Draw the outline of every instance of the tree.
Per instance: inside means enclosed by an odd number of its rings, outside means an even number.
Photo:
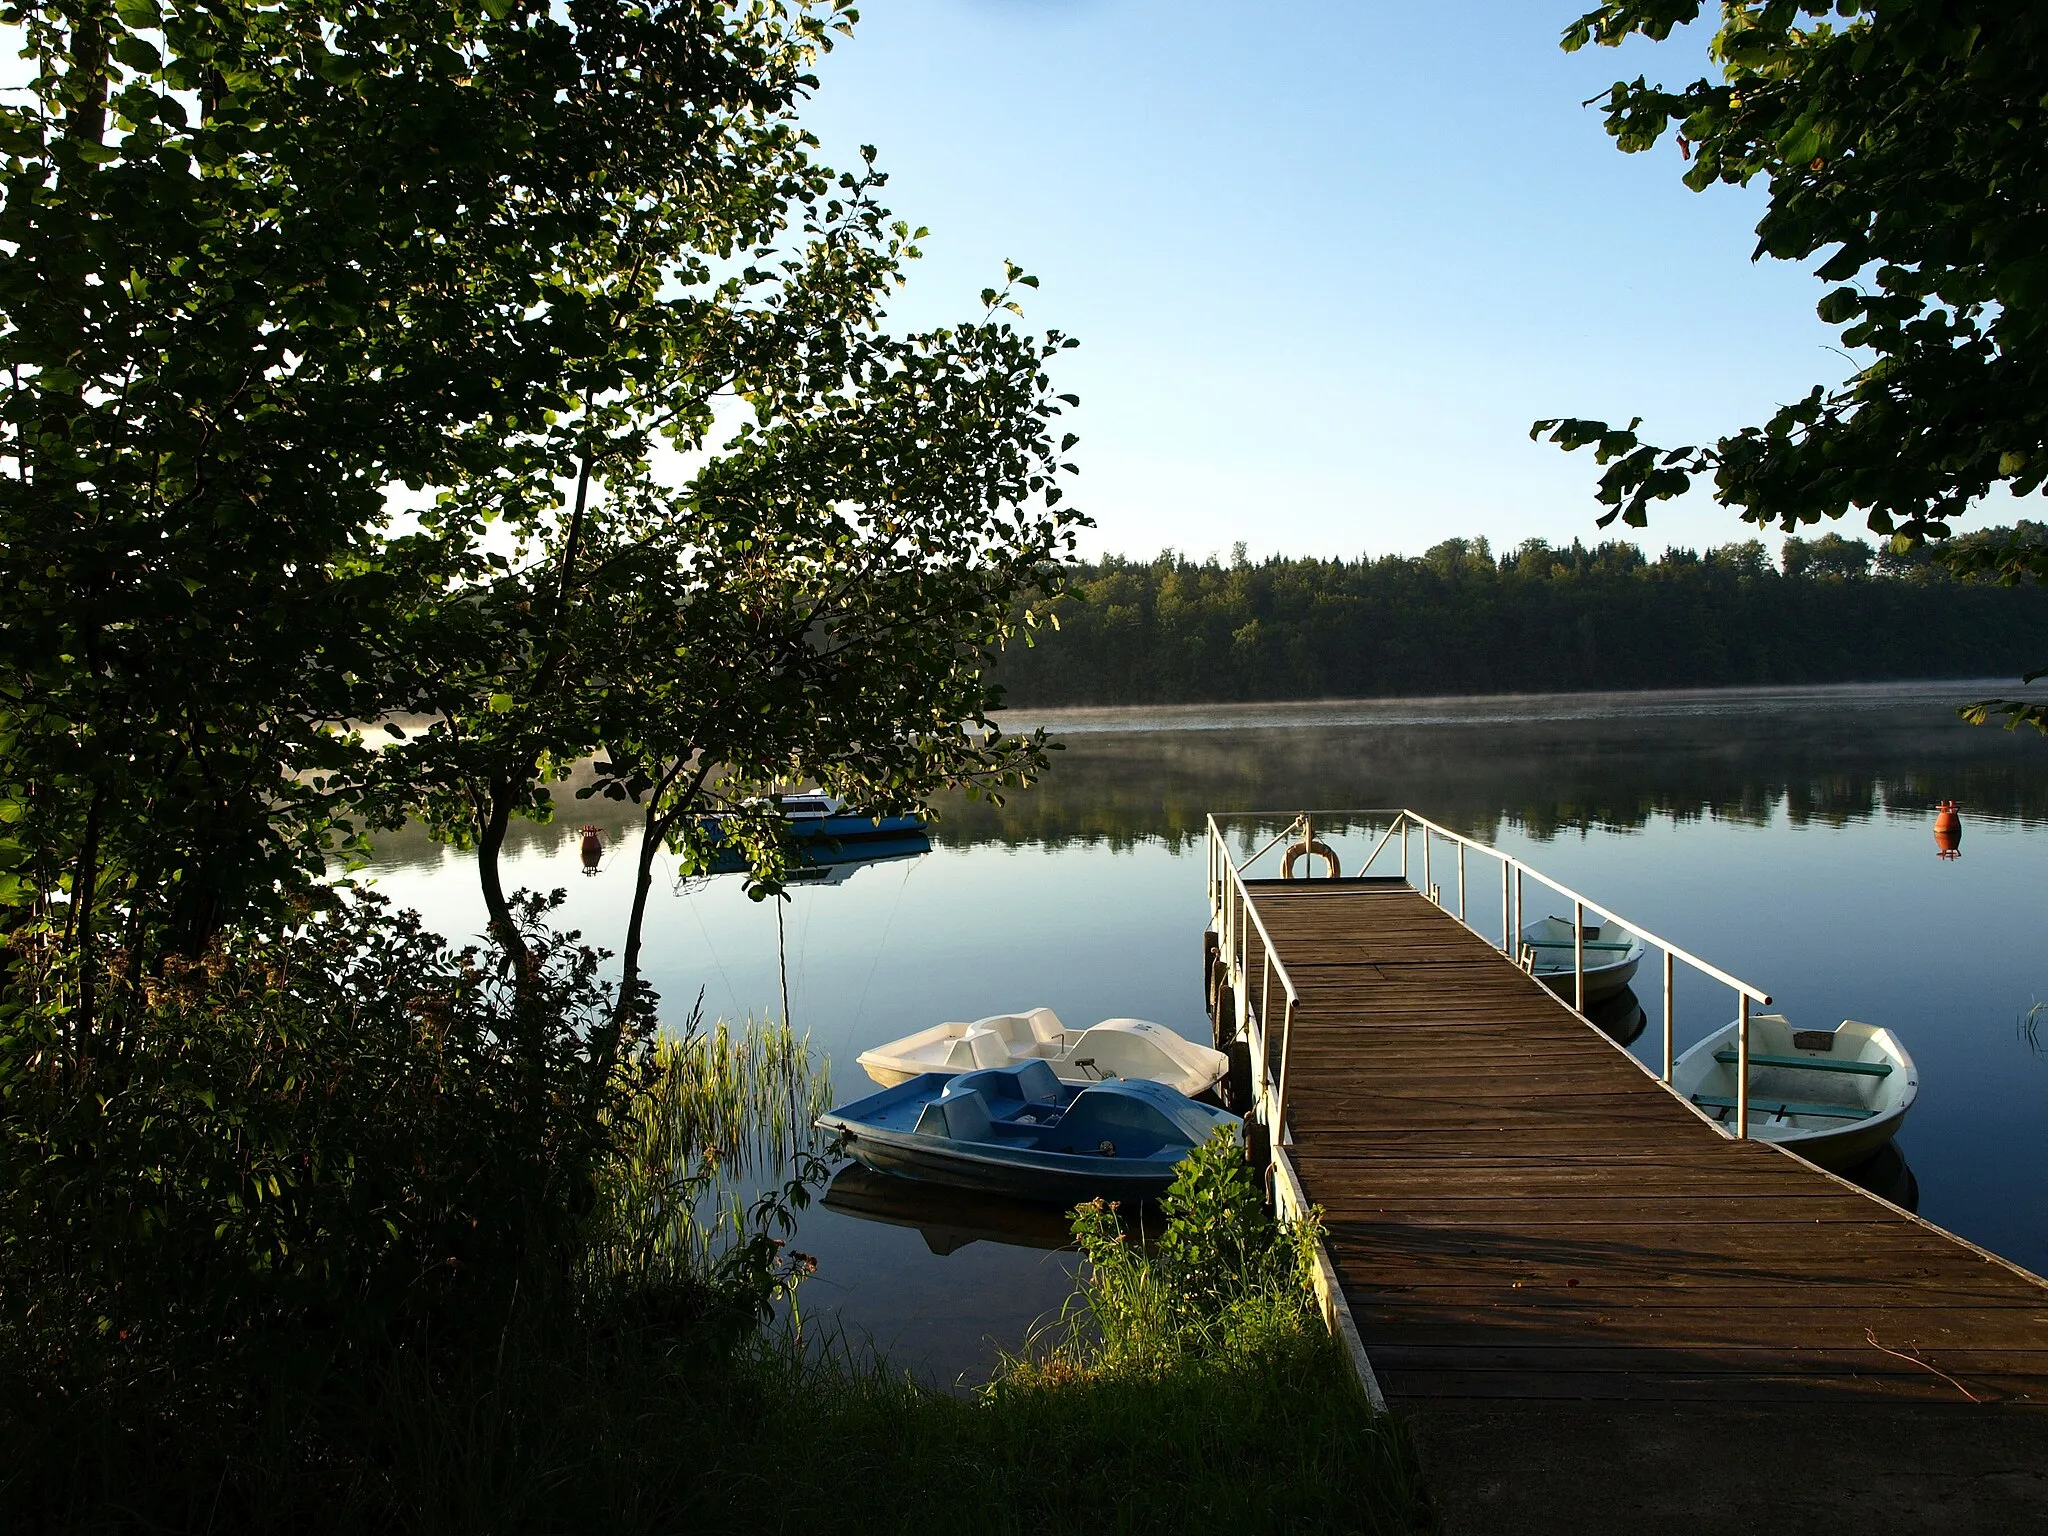
[[[670,0],[646,6],[538,0],[301,0],[160,7],[155,0],[19,0],[2,8],[35,72],[24,98],[1,107],[0,332],[7,370],[0,394],[0,805],[0,900],[17,959],[42,932],[46,1006],[69,1011],[77,1063],[94,1053],[101,923],[114,920],[129,991],[168,948],[197,954],[225,924],[320,877],[370,763],[350,725],[415,703],[426,685],[412,615],[498,567],[483,522],[498,510],[526,517],[536,485],[588,479],[605,402],[631,393],[691,314],[728,296],[711,271],[775,229],[787,204],[824,184],[790,115],[837,11]],[[385,493],[394,484],[450,491],[408,526],[392,522]]]
[[[1875,553],[1865,542],[1830,533],[1814,541],[1795,537],[1786,539],[1780,555],[1784,574],[1789,577],[1812,576],[1836,579],[1855,579],[1868,575]]]
[[[1954,522],[1996,488],[2032,495],[2048,484],[2048,58],[2048,17],[2039,8],[1973,0],[1724,0],[1712,51],[1722,74],[1673,91],[1638,80],[1616,83],[1605,102],[1606,126],[1624,152],[1648,151],[1674,127],[1691,188],[1764,181],[1770,194],[1755,253],[1793,261],[1823,256],[1816,273],[1832,285],[1817,311],[1868,364],[1710,446],[1654,447],[1629,426],[1577,419],[1541,420],[1531,430],[1569,450],[1590,445],[1606,469],[1598,486],[1605,517],[1643,527],[1650,505],[1711,474],[1717,498],[1751,522],[1791,530],[1856,510],[1900,552],[1952,536]],[[1587,13],[1565,31],[1564,48],[1617,44],[1636,34],[1658,41],[1701,14],[1703,0],[1616,0]],[[2048,580],[2048,551],[2013,541],[1960,556],[1957,571],[2007,583]],[[1992,702],[1971,708],[1978,719],[1995,710],[2048,731],[2048,705]]]
[[[608,751],[604,790],[647,802],[656,842],[689,843],[704,801],[808,774],[875,808],[911,806],[948,781],[995,787],[1043,766],[1043,738],[1006,739],[987,725],[998,694],[979,680],[1024,591],[1072,541],[1047,361],[1068,343],[1011,329],[1019,270],[977,323],[905,338],[886,334],[883,311],[920,236],[877,204],[878,171],[835,176],[795,120],[816,56],[851,19],[848,5],[598,0],[287,0],[160,9],[155,0],[52,0],[4,7],[37,71],[23,101],[0,109],[0,235],[11,253],[0,271],[0,547],[0,976],[65,1026],[74,1069],[131,1045],[101,1005],[109,955],[129,1004],[170,954],[200,955],[231,924],[284,909],[370,828],[412,812],[476,851],[494,938],[529,998],[539,964],[497,870],[509,819],[550,814],[549,784],[582,754]],[[428,728],[372,751],[358,723],[426,713]],[[759,870],[773,884],[780,855],[764,807],[747,808]]]

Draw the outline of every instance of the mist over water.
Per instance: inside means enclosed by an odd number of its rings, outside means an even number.
[[[779,1015],[785,958],[791,1018],[829,1058],[839,1101],[871,1090],[853,1059],[863,1049],[934,1022],[1048,1004],[1071,1026],[1121,1014],[1152,1018],[1206,1041],[1198,939],[1205,922],[1203,831],[1208,812],[1408,808],[1504,850],[1766,991],[1796,1023],[1827,1027],[1849,1016],[1895,1028],[1918,1060],[1923,1092],[1899,1141],[1923,1215],[2033,1269],[2048,1269],[2048,1053],[2026,1016],[2048,987],[2048,740],[1961,724],[1953,706],[2005,687],[1963,684],[1061,712],[1005,722],[1008,729],[1045,723],[1066,743],[1048,780],[1001,806],[948,802],[927,857],[860,869],[842,884],[798,890],[782,910],[746,899],[736,878],[657,887],[649,924],[649,975],[679,1022],[702,989],[707,1016]],[[807,1318],[874,1338],[898,1364],[945,1381],[979,1372],[1066,1297],[1072,1262],[1044,1214],[852,1182],[806,1216],[797,1242],[822,1264],[802,1295]],[[564,919],[593,943],[616,948],[630,895],[635,817],[611,802],[565,800],[556,824],[514,831],[507,881],[570,891]],[[386,840],[364,876],[453,939],[483,928],[472,865],[409,829]],[[1675,1041],[1679,1050],[1733,1016],[1728,989],[1682,980]],[[1373,846],[1369,820],[1328,817],[1317,824],[1352,874]],[[1498,875],[1473,860],[1466,895],[1476,923],[1498,927]],[[1931,818],[1943,799],[1962,807],[1962,858],[1937,859]],[[1661,996],[1647,973],[1638,988],[1650,1019],[1631,1047],[1645,1061],[1661,1052]],[[595,876],[580,870],[576,834],[586,821],[603,829],[608,852]],[[1439,843],[1431,873],[1455,911],[1455,861]],[[1514,1070],[1516,1042],[1502,1039],[1502,1071]]]

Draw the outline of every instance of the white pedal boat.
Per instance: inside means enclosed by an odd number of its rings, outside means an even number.
[[[1040,1007],[1016,1014],[997,1015],[970,1022],[946,1022],[862,1052],[857,1061],[872,1079],[888,1088],[925,1072],[961,1072],[1044,1059],[1064,1083],[1084,1083],[1117,1078],[1155,1081],[1191,1097],[1208,1090],[1225,1074],[1227,1056],[1193,1042],[1160,1024],[1129,1018],[1110,1019],[1080,1031],[1066,1029],[1052,1009]]]
[[[1584,960],[1584,996],[1588,1002],[1617,993],[1633,979],[1646,951],[1641,939],[1613,922],[1586,925],[1583,942]],[[1573,925],[1568,919],[1552,916],[1535,920],[1520,930],[1521,955],[1526,966],[1544,985],[1570,1003],[1574,1000],[1576,952]]]
[[[1782,1145],[1821,1166],[1839,1172],[1864,1162],[1893,1139],[1918,1094],[1918,1071],[1904,1047],[1889,1030],[1847,1019],[1835,1030],[1796,1030],[1783,1015],[1763,1014],[1750,1020],[1749,1136]],[[1738,1023],[1731,1022],[1683,1053],[1673,1065],[1673,1087],[1729,1134],[1734,1135]]]

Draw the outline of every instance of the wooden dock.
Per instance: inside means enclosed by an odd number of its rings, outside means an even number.
[[[1543,1511],[1577,1510],[1559,1529],[1623,1529],[1652,1512],[1670,1529],[1730,1529],[1798,1509],[1829,1527],[1860,1499],[1881,1530],[2022,1530],[2048,1518],[2048,1413],[2048,1360],[2048,1282],[1760,1141],[1731,1141],[1507,957],[1403,880],[1244,880],[1241,886],[1296,994],[1284,1094],[1287,1160],[1308,1202],[1322,1208],[1335,1280],[1385,1400],[1411,1416],[1452,1531],[1550,1529]],[[1689,1442],[1726,1440],[1712,1484],[1682,1496]],[[1238,980],[1249,991],[1264,964],[1264,940],[1248,934]],[[1571,1449],[1585,1442],[1609,1447],[1589,1463]],[[1605,1483],[1613,1520],[1595,1518]],[[1688,1523],[1701,1499],[1718,1517]]]

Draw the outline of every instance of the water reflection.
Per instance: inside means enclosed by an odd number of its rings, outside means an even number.
[[[1073,1246],[1066,1213],[1055,1206],[911,1181],[850,1163],[835,1175],[822,1200],[826,1208],[846,1215],[918,1230],[931,1254],[946,1257],[971,1244],[985,1241],[1044,1251],[1062,1250]]]
[[[1889,1143],[1864,1163],[1846,1172],[1843,1177],[1907,1211],[1917,1213],[1919,1206],[1919,1186],[1913,1171],[1896,1143]]]
[[[1366,706],[1314,705],[1185,711],[1067,712],[1043,716],[1042,724],[1070,735],[1070,747],[1045,783],[1000,809],[965,800],[949,805],[936,833],[945,844],[1106,842],[1118,848],[1150,835],[1179,848],[1201,837],[1204,814],[1216,809],[1427,805],[1437,821],[1485,841],[1496,841],[1504,825],[1543,842],[1568,831],[1637,830],[1656,818],[1765,826],[1781,811],[1789,825],[1839,827],[1884,816],[1920,818],[1950,799],[1967,815],[2033,826],[2048,821],[2048,788],[2038,740],[1961,724],[1953,706],[1996,685],[1946,683],[1671,695],[1592,695]]]
[[[1612,1040],[1623,1046],[1631,1045],[1643,1034],[1648,1022],[1647,1011],[1632,989],[1624,987],[1620,991],[1598,999],[1588,999],[1583,1015]]]

